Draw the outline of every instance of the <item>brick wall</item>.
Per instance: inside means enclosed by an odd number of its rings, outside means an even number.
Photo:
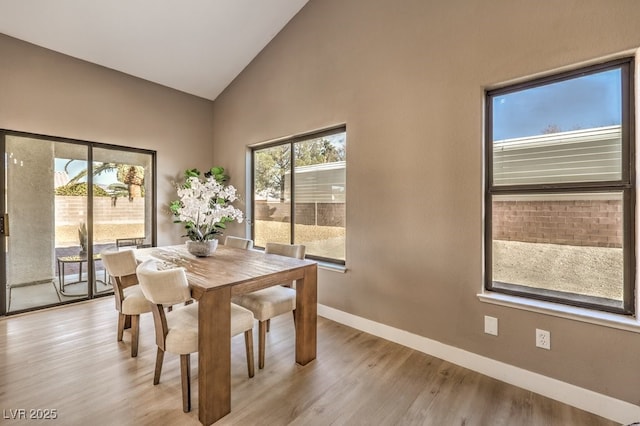
[[[623,238],[622,233],[622,204],[620,200],[574,200],[564,201],[555,200],[551,201],[494,201],[492,218],[493,224],[493,238],[497,240],[508,240],[528,242],[560,244],[582,246],[611,247],[622,247]]]

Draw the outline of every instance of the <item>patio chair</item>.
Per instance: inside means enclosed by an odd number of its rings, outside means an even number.
[[[116,239],[116,248],[119,250],[123,248],[128,249],[151,247],[150,244],[145,243],[145,237],[132,237],[130,238],[122,238]]]

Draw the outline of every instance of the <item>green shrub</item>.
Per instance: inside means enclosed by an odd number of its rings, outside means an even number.
[[[66,196],[87,196],[87,184],[83,182],[84,183],[76,183],[74,184],[61,186],[55,189],[55,195]],[[96,197],[108,197],[111,195],[102,188],[94,184],[93,187],[93,195]]]

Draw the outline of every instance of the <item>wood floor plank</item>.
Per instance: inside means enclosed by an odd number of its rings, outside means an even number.
[[[318,358],[304,367],[296,364],[293,321],[289,314],[273,319],[267,338],[266,366],[251,379],[247,378],[244,339],[243,334],[232,338],[232,412],[215,424],[224,425],[553,425],[614,425],[610,421],[413,350],[322,318],[318,322]],[[185,415],[182,411],[179,357],[167,353],[159,386],[152,385],[156,350],[152,316],[141,315],[138,358],[130,358],[131,333],[125,330],[123,342],[116,342],[117,313],[110,298],[8,317],[0,319],[0,407],[5,413],[18,409],[57,409],[57,419],[45,423],[63,425],[198,425],[197,407]],[[194,353],[192,361],[192,402],[198,399],[197,368],[198,356]]]

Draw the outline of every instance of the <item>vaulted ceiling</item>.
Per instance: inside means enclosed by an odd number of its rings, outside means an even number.
[[[0,5],[0,32],[37,45],[213,101],[309,0],[54,0],[1,0]]]

